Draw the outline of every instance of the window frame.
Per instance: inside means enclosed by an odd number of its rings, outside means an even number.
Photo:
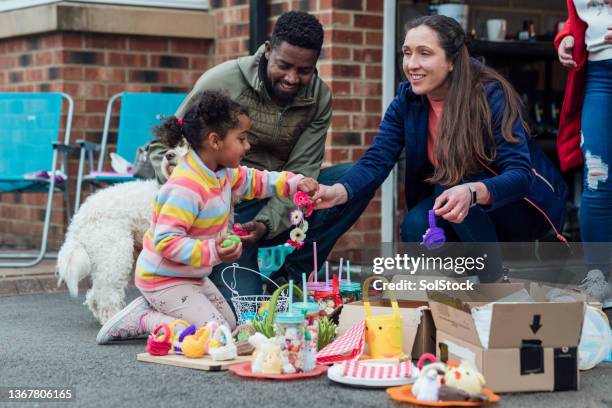
[[[80,3],[88,3],[102,5],[137,6],[143,7],[158,8],[190,9],[193,10],[209,10],[209,0],[80,0],[76,1],[68,0],[6,0],[0,2],[0,12],[10,11],[20,9],[63,2]]]

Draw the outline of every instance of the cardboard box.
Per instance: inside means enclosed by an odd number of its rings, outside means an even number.
[[[496,392],[579,390],[578,351],[585,305],[582,301],[559,303],[547,303],[545,296],[547,290],[542,285],[528,284],[491,284],[480,285],[478,293],[431,293],[430,309],[437,329],[436,342],[437,356],[443,361],[464,359],[474,364],[485,377],[487,386]],[[534,302],[516,303],[498,303],[493,305],[488,348],[484,347],[481,343],[471,311],[471,307],[486,304],[492,296],[503,297],[523,288],[527,289]]]
[[[422,310],[421,323],[419,324],[412,349],[412,359],[418,359],[423,353],[430,353],[435,355],[436,351],[436,329],[431,312],[428,308]]]
[[[431,333],[435,332],[435,328],[431,326],[433,319],[423,319],[424,312],[428,312],[428,302],[411,302],[399,301],[400,313],[402,317],[403,327],[403,347],[404,353],[409,353],[413,356],[420,356],[421,353],[417,354],[413,354],[413,349],[419,328],[421,331],[421,338],[426,335],[431,336]],[[338,334],[342,334],[355,324],[362,320],[365,320],[365,309],[362,301],[349,303],[343,306],[339,319]],[[370,303],[373,315],[393,314],[391,304],[387,299],[381,299],[379,300],[371,300]],[[419,345],[420,350],[425,346],[422,341]],[[366,353],[368,352],[366,347]]]

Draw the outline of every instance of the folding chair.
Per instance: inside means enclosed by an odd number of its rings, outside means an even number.
[[[48,192],[40,250],[37,255],[22,253],[10,253],[0,254],[1,259],[34,259],[30,261],[20,261],[0,262],[0,267],[30,267],[39,263],[46,255],[48,234],[51,217],[54,193],[63,191],[65,198],[65,208],[68,220],[70,216],[68,182],[65,178],[68,152],[72,148],[69,144],[73,113],[73,100],[69,95],[61,93],[0,93],[0,187],[0,193],[15,192]],[[63,143],[58,141],[64,98],[68,106]],[[65,177],[55,176],[58,169],[58,152],[60,164],[59,171]]]
[[[121,100],[121,106],[119,116],[119,125],[117,137],[116,153],[127,160],[133,162],[138,148],[149,142],[152,138],[151,130],[153,126],[160,124],[164,118],[173,115],[187,95],[180,93],[135,93],[123,92],[113,96],[109,101],[107,107],[101,144],[80,140],[76,141],[81,147],[77,181],[75,204],[75,213],[80,206],[82,187],[83,183],[88,183],[93,189],[97,186],[137,180],[133,175],[126,173],[103,172],[108,146],[108,138],[113,106],[116,101]],[[83,175],[86,157],[89,164],[89,173]],[[97,167],[94,164],[94,153],[98,153]]]

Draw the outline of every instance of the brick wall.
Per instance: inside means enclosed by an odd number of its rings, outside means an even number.
[[[49,33],[37,35],[0,40],[0,91],[50,91],[65,92],[72,96],[75,101],[72,140],[84,139],[100,142],[107,100],[113,95],[122,91],[149,92],[187,92],[200,74],[210,66],[213,48],[210,40],[201,40],[84,33]],[[0,195],[0,247],[32,248],[38,246],[44,217],[45,194],[35,194],[5,193]],[[56,194],[49,244],[51,249],[58,249],[62,242],[65,229],[65,222],[62,197]],[[76,175],[77,155],[70,160],[69,175]]]

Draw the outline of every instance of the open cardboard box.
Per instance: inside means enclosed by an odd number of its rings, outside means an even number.
[[[546,303],[547,288],[543,285],[529,284],[497,284],[479,285],[479,290],[471,293],[463,292],[431,293],[430,309],[437,329],[436,342],[437,355],[442,361],[463,359],[472,363],[485,376],[487,387],[496,392],[545,391],[579,390],[578,349],[585,306],[580,294],[568,290],[565,294],[574,298],[576,302]],[[472,307],[489,303],[491,299],[500,299],[524,288],[536,302],[512,303],[498,303],[493,305],[488,348],[482,346],[471,311]]]
[[[429,314],[428,306],[428,302],[418,302],[398,301],[400,313],[402,317],[403,329],[403,349],[405,353],[417,358],[424,352],[436,352],[432,348],[436,346],[431,339],[435,332],[435,327],[433,327],[433,320]],[[365,319],[365,309],[362,301],[345,304],[343,307],[339,318],[338,335],[342,334],[355,324]],[[390,301],[386,299],[371,299],[370,303],[373,315],[387,315],[393,313]],[[368,353],[367,346],[365,352]]]

